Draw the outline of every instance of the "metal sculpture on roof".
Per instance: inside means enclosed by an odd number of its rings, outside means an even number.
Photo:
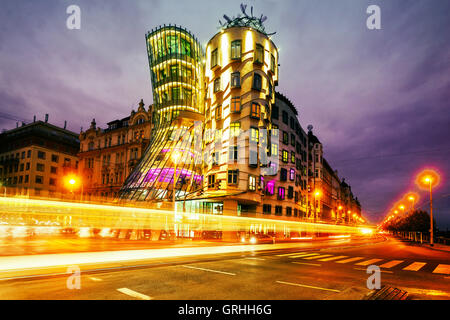
[[[223,23],[219,19],[220,28],[224,29],[237,26],[244,27],[250,27],[268,36],[274,35],[276,32],[271,33],[267,33],[263,24],[268,18],[262,14],[259,18],[254,16],[253,15],[253,5],[251,7],[249,16],[246,12],[247,6],[241,3],[240,8],[243,15],[239,14],[235,17],[230,18],[224,13],[223,18],[227,21]]]

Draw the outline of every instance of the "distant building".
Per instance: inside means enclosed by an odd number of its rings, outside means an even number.
[[[0,182],[4,189],[0,191],[12,195],[22,195],[50,197],[60,197],[69,192],[64,183],[64,177],[77,171],[78,163],[77,153],[79,148],[78,134],[42,121],[35,121],[0,134]]]
[[[90,128],[79,135],[80,143],[80,147],[78,155],[80,160],[79,174],[83,182],[83,198],[86,200],[101,200],[112,199],[116,197],[125,180],[142,156],[149,143],[151,134],[153,118],[152,117],[152,104],[145,110],[144,103],[141,99],[137,111],[132,110],[130,116],[107,123],[108,127],[105,129],[98,128],[94,119],[91,123]]]

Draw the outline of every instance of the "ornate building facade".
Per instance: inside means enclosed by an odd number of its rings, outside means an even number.
[[[141,100],[136,111],[132,110],[131,114],[124,118],[112,121],[107,123],[108,127],[104,129],[97,127],[95,119],[92,121],[89,129],[79,134],[80,143],[80,147],[78,155],[80,164],[79,167],[79,173],[82,183],[82,198],[85,200],[112,200],[118,196],[118,192],[122,186],[126,178],[133,170],[141,158],[150,140],[151,135],[153,118],[152,119],[153,108],[151,104],[146,111],[143,100]]]

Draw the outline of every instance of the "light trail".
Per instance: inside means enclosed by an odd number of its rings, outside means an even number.
[[[195,231],[215,230],[226,231],[244,231],[257,233],[278,232],[302,232],[339,234],[339,238],[346,234],[371,234],[372,229],[367,226],[352,226],[284,220],[271,218],[261,218],[219,215],[185,212],[175,212],[171,210],[166,210],[126,206],[84,203],[11,197],[0,197],[0,220],[5,218],[10,221],[21,220],[23,225],[33,225],[32,221],[44,221],[48,223],[55,223],[61,226],[77,228],[87,227],[92,228],[170,230],[182,230],[191,233]],[[308,236],[303,239],[310,239]]]

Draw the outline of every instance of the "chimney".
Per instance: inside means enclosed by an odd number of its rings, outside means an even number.
[[[16,128],[18,128],[19,124],[18,126],[18,122],[16,122]]]
[[[64,129],[66,129],[67,121],[65,119],[64,124]]]
[[[45,121],[47,124],[48,120],[48,116],[50,115],[46,114],[45,115]]]
[[[34,115],[33,120],[34,123],[36,120],[36,115]]]

